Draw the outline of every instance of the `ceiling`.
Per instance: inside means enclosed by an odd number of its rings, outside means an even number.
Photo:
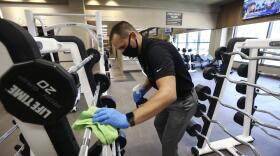
[[[0,2],[7,3],[39,3],[46,4],[44,3],[49,4],[67,4],[68,2],[68,0],[0,0]]]
[[[166,1],[181,2],[185,2],[194,3],[208,5],[219,5],[228,3],[233,1],[235,0],[153,0],[156,1]]]
[[[228,3],[232,1],[235,1],[233,0],[152,0],[155,1],[169,1],[169,2],[171,1],[176,3],[177,2],[183,2],[192,3],[208,5],[219,5]],[[0,0],[0,2],[8,2],[25,3],[67,3],[68,0]],[[84,0],[87,1],[89,0]],[[149,1],[151,0],[146,0]]]

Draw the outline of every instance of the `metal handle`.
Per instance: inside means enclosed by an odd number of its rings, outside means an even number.
[[[19,126],[15,125],[11,128],[5,133],[0,137],[0,144],[8,138],[18,127]]]
[[[82,145],[79,152],[79,156],[87,156],[88,154],[88,146],[86,145]]]
[[[91,134],[92,132],[90,128],[86,128],[84,134],[82,144],[80,148],[79,155],[80,156],[86,156],[88,155],[88,151],[91,137]],[[98,82],[94,95],[93,101],[91,105],[89,106],[94,105],[94,107],[97,103],[98,97],[100,90],[100,82]]]
[[[73,73],[78,71],[80,68],[84,67],[84,65],[90,61],[92,58],[93,60],[94,54],[93,54],[91,55],[90,55],[83,60],[78,64],[74,66],[71,66],[68,71],[69,73]]]

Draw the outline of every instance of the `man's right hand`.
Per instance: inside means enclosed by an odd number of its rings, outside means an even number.
[[[143,98],[146,92],[142,84],[140,84],[136,85],[133,89],[133,99],[136,104],[137,107],[143,103],[144,98]]]

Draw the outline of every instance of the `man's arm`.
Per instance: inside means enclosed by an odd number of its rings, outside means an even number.
[[[151,118],[160,112],[165,108],[172,103],[177,99],[176,92],[176,81],[175,76],[166,76],[157,80],[156,83],[158,87],[158,89],[157,93],[153,96],[145,103],[139,108],[134,111],[134,120],[135,124],[138,124],[143,122]]]

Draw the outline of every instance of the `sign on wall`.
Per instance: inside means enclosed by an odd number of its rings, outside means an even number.
[[[179,12],[166,12],[166,25],[181,26],[182,26],[182,21],[183,13]]]

